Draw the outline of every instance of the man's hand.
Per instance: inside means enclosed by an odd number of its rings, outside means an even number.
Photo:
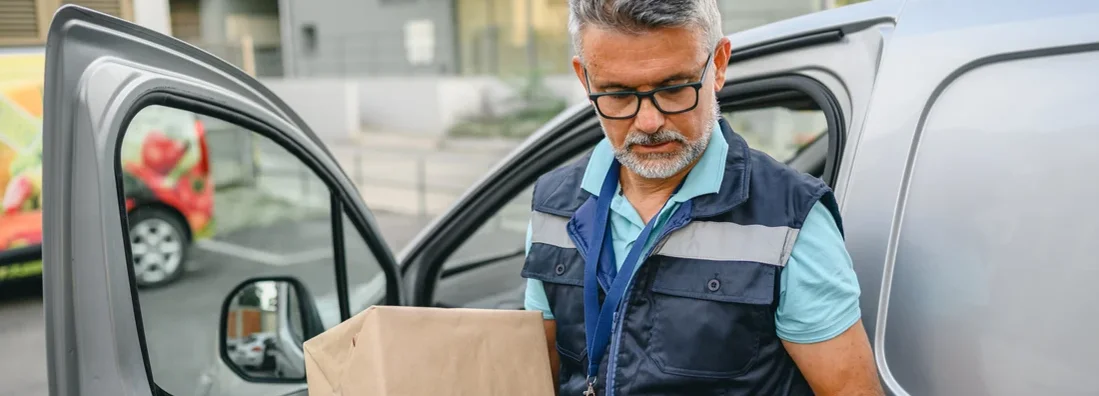
[[[554,386],[554,393],[557,394],[559,387],[559,356],[556,347],[556,324],[555,320],[544,320],[544,325],[552,377],[552,381]]]
[[[872,396],[885,395],[878,376],[869,341],[861,320],[859,320],[845,332],[829,340],[817,343],[801,344],[783,341],[784,346],[806,379],[816,395],[823,396]]]

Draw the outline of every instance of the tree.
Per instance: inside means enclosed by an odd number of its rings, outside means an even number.
[[[237,302],[239,306],[256,307],[261,307],[261,291],[255,284],[244,287],[240,292]]]

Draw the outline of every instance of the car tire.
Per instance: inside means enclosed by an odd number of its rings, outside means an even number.
[[[185,223],[177,214],[159,207],[139,207],[129,213],[129,236],[135,280],[139,288],[152,288],[164,286],[178,280],[185,271],[191,241]]]

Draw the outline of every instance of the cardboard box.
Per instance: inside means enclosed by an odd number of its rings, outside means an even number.
[[[374,306],[304,343],[308,391],[311,396],[388,396],[497,395],[554,396],[542,314],[530,311],[464,309]]]

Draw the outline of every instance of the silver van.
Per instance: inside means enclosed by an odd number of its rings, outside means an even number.
[[[246,370],[234,364],[225,350],[233,338],[274,327],[280,335],[266,347],[283,352],[371,304],[520,309],[523,283],[519,275],[531,185],[537,176],[584,155],[602,136],[590,105],[572,107],[536,132],[396,255],[382,239],[380,213],[372,213],[335,156],[283,100],[230,64],[174,39],[83,8],[66,5],[55,14],[48,36],[44,127],[44,284],[50,394],[57,396],[199,394],[305,395],[305,382],[299,371],[275,362],[273,371]],[[725,88],[719,95],[724,115],[749,142],[799,170],[818,176],[834,187],[842,208],[844,231],[863,291],[861,307],[884,386],[895,395],[1099,395],[1097,319],[1085,317],[1099,306],[1097,245],[1099,225],[1092,217],[1099,185],[1091,175],[1099,163],[1099,1],[876,0],[788,20],[731,35],[733,51]],[[292,192],[276,177],[256,186],[282,192],[301,222],[287,230],[275,223],[249,238],[281,248],[320,235],[321,247],[272,254],[219,242],[210,249],[245,260],[219,267],[217,276],[192,275],[165,289],[135,289],[117,153],[129,120],[144,107],[155,103],[225,120],[268,141],[316,182],[305,192]]]

